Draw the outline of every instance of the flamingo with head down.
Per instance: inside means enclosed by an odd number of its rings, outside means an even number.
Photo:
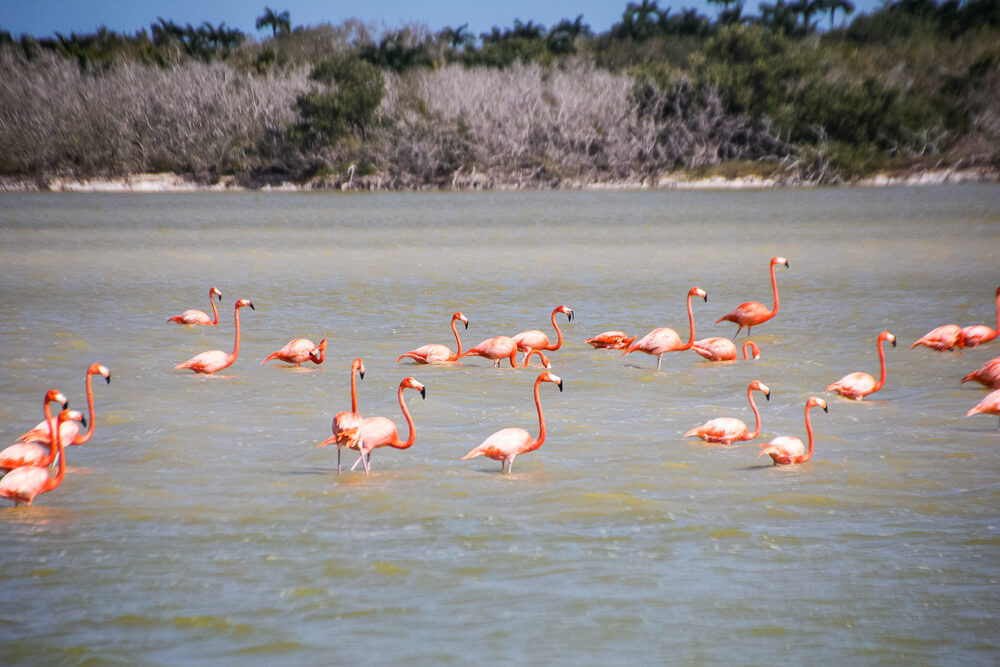
[[[609,330],[587,339],[584,342],[596,349],[626,349],[629,344],[635,340],[635,336],[629,337],[625,332],[617,330]]]
[[[814,439],[809,412],[811,407],[821,407],[825,413],[829,411],[825,400],[811,395],[807,401],[805,409],[805,423],[808,436],[808,451],[799,438],[792,436],[780,436],[767,443],[760,444],[761,449],[758,456],[768,455],[772,458],[774,465],[787,465],[805,463],[811,458],[814,450]]]
[[[374,449],[388,446],[398,449],[407,449],[415,443],[415,426],[410,413],[405,403],[403,392],[408,388],[418,390],[422,399],[426,399],[426,391],[424,385],[412,377],[406,377],[400,383],[398,390],[398,399],[400,407],[409,429],[409,435],[406,441],[400,440],[397,428],[391,419],[383,417],[371,417],[364,420],[358,429],[357,437],[361,455],[350,470],[354,470],[359,462],[363,462],[366,473],[370,472],[370,458]]]
[[[995,357],[976,370],[964,377],[960,382],[974,381],[990,388],[1000,389],[1000,357]]]
[[[748,399],[755,418],[755,429],[751,432],[742,420],[734,418],[719,418],[713,419],[698,427],[692,429],[685,433],[684,437],[699,437],[704,441],[730,445],[736,441],[747,441],[755,438],[760,434],[761,423],[760,414],[752,396],[752,391],[761,391],[769,401],[770,393],[769,388],[758,380],[753,380],[747,388]]]
[[[0,454],[0,469],[12,469],[26,465],[34,465],[48,457],[49,451],[37,442],[19,442],[4,449]],[[46,438],[51,431],[52,424],[51,403],[59,402],[64,410],[68,405],[68,401],[62,393],[55,389],[51,389],[45,395],[43,401],[43,410],[45,417],[44,425]]]
[[[551,351],[558,350],[563,342],[563,334],[556,321],[556,314],[561,313],[566,315],[569,322],[573,321],[574,311],[566,305],[559,305],[551,312],[551,322],[557,333],[557,341],[553,344],[544,332],[537,330],[526,330],[512,337],[516,344],[518,349],[526,354],[525,361],[527,361],[527,353],[533,349]]]
[[[222,292],[216,287],[211,287],[209,291],[210,302],[213,312],[214,319],[209,317],[204,311],[193,309],[186,310],[182,314],[169,318],[167,322],[175,322],[180,324],[214,326],[218,326],[218,311],[213,296],[217,296],[221,303],[222,297]]]
[[[962,329],[964,346],[971,348],[996,339],[1000,330],[1000,286],[996,291],[996,303],[997,325],[996,329],[992,329],[985,325],[971,325]]]
[[[883,387],[886,377],[885,356],[883,346],[883,341],[888,341],[896,348],[896,337],[888,331],[882,331],[877,338],[877,347],[880,363],[880,377],[878,381],[870,374],[862,372],[852,373],[829,385],[825,391],[834,391],[847,398],[860,401],[866,396],[878,391]]]
[[[699,287],[692,287],[689,291],[687,297],[687,310],[689,318],[690,334],[688,342],[684,344],[675,330],[668,327],[655,329],[642,338],[630,344],[624,351],[622,356],[638,351],[657,356],[657,371],[661,368],[662,355],[671,351],[683,351],[691,348],[694,342],[695,328],[691,301],[693,296],[702,297],[707,303],[707,293]]]
[[[988,414],[1000,416],[1000,389],[989,394],[981,401],[967,412],[966,416],[972,416],[976,414]]]
[[[729,339],[721,337],[712,337],[695,341],[691,347],[696,353],[710,361],[736,361],[736,345]],[[745,341],[742,347],[743,360],[752,359],[756,360],[760,358],[760,348],[752,341]]]
[[[507,466],[507,474],[511,472],[514,460],[519,455],[536,450],[542,446],[546,437],[546,428],[539,395],[539,388],[542,382],[550,382],[556,384],[562,393],[563,387],[563,381],[556,375],[548,371],[543,371],[536,379],[534,386],[534,396],[539,422],[539,434],[537,438],[532,437],[529,432],[521,428],[506,428],[492,434],[481,444],[463,456],[461,460],[468,460],[481,456],[485,456],[501,462],[501,474]]]
[[[294,364],[296,368],[301,368],[301,364],[311,360],[317,365],[322,364],[327,343],[327,339],[322,339],[318,346],[309,339],[305,338],[300,338],[292,340],[280,349],[270,355],[261,362],[262,365],[272,360],[277,359],[286,363]]]
[[[108,368],[98,363],[93,363],[86,369],[85,382],[85,390],[90,422],[86,432],[80,434],[80,424],[75,419],[64,420],[62,438],[64,446],[75,446],[85,444],[92,439],[96,425],[92,381],[93,375],[100,375],[105,379],[106,384],[110,384],[111,374]],[[44,420],[18,438],[19,443],[32,441],[51,446],[50,425],[49,420]]]
[[[788,260],[782,257],[773,257],[770,262],[770,274],[773,292],[774,304],[772,309],[768,309],[762,304],[758,302],[745,302],[741,304],[733,311],[716,320],[716,324],[722,321],[730,321],[738,324],[737,336],[744,326],[748,328],[748,337],[751,332],[751,327],[764,323],[777,315],[779,308],[779,296],[776,282],[775,271],[776,264],[784,264],[788,269],[789,265]]]
[[[937,327],[918,339],[911,345],[911,349],[923,345],[938,351],[947,351],[956,348],[963,348],[965,345],[963,330],[955,324],[948,324]]]
[[[176,365],[174,369],[190,369],[196,373],[209,375],[226,368],[233,364],[238,357],[240,340],[240,326],[239,311],[241,307],[248,306],[254,311],[253,303],[247,298],[237,300],[234,309],[235,335],[234,348],[231,354],[221,350],[215,350],[203,352],[188,360]]]
[[[457,350],[454,354],[447,346],[440,344],[428,344],[401,355],[397,358],[396,363],[405,358],[411,358],[419,364],[443,364],[457,361],[459,357],[463,356],[462,343],[457,328],[456,322],[462,321],[467,331],[469,323],[468,319],[460,312],[455,312],[451,320],[451,328],[456,340]]]
[[[355,372],[363,380],[365,371],[362,359],[357,358],[352,361],[351,372],[351,410],[338,412],[332,421],[332,437],[316,445],[317,448],[337,443],[338,451],[338,475],[341,471],[341,448],[345,446],[349,448],[358,449],[357,439],[358,431],[364,419],[357,411],[357,394]]]
[[[497,336],[485,340],[472,348],[459,355],[459,358],[467,356],[478,356],[492,360],[494,364],[494,368],[499,368],[503,359],[509,359],[512,368],[516,368],[516,363],[517,345],[513,338],[506,336]]]
[[[15,506],[22,505],[30,505],[37,496],[57,488],[62,482],[65,472],[65,452],[61,438],[62,423],[67,419],[72,418],[67,414],[75,411],[64,410],[59,416],[57,423],[52,426],[56,435],[53,449],[60,459],[56,478],[50,477],[48,467],[24,466],[15,469],[5,475],[0,481],[0,497],[4,497],[13,501]]]

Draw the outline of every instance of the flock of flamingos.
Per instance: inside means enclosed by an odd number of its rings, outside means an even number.
[[[65,446],[83,445],[93,437],[95,425],[92,378],[99,374],[110,384],[111,372],[96,362],[88,367],[85,382],[90,424],[80,411],[69,409],[65,395],[53,388],[44,395],[44,420],[18,438],[18,442],[0,452],[0,496],[11,499],[15,505],[30,505],[36,496],[59,487],[65,472]],[[364,361],[354,358],[351,368],[351,409],[334,415],[331,437],[315,446],[338,445],[338,473],[341,473],[341,448],[356,450],[360,454],[351,471],[361,462],[369,473],[372,452],[380,447],[409,448],[415,441],[414,423],[404,400],[404,389],[415,389],[425,398],[425,386],[411,376],[400,381],[397,397],[410,434],[403,442],[393,421],[384,417],[363,417],[357,410],[356,377],[364,378]],[[403,354],[396,360],[411,359],[420,364],[449,364],[472,354],[492,360],[497,369],[505,358],[515,368],[519,351],[524,355],[521,368],[537,353],[545,369],[552,367],[546,352],[560,349],[564,339],[555,317],[562,313],[572,322],[575,312],[562,304],[552,311],[551,322],[558,337],[554,343],[540,330],[527,330],[512,337],[496,335],[464,352],[456,324],[461,321],[467,330],[469,320],[459,311],[452,316],[451,325],[458,350],[432,343]],[[716,337],[696,340],[691,299],[708,295],[699,287],[692,287],[686,296],[690,335],[686,344],[672,328],[658,328],[638,339],[620,331],[606,331],[584,341],[595,348],[622,350],[623,356],[638,351],[656,356],[659,371],[664,353],[690,350],[712,361],[735,361],[738,349],[731,339]],[[521,427],[500,429],[465,455],[462,460],[485,456],[501,462],[501,470],[509,473],[517,456],[541,448],[547,434],[539,393],[541,383],[552,383],[563,390],[563,380],[546,369],[535,380],[533,392],[540,425],[537,438]],[[769,400],[770,389],[757,379],[747,386],[747,397],[756,421],[752,432],[743,421],[733,418],[715,418],[688,431],[683,436],[726,445],[758,437],[762,422],[752,392],[759,391]],[[963,328],[953,324],[937,327],[913,343],[941,351],[981,345],[997,338],[1000,327],[1000,286],[996,291],[997,329],[980,324]],[[826,400],[810,395],[804,408],[808,447],[798,437],[781,436],[761,445],[759,456],[769,455],[775,465],[800,464],[812,458],[814,442],[809,410],[817,406],[827,411]],[[882,388],[886,378],[884,342],[896,345],[895,335],[882,330],[876,342],[880,365],[880,379],[862,371],[848,374],[825,389],[859,401]],[[786,259],[774,256],[769,263],[774,304],[771,309],[758,302],[745,302],[715,322],[729,321],[739,325],[736,334],[767,322],[779,312],[779,299],[775,271],[777,265],[790,266]],[[240,308],[254,306],[249,299],[239,299],[234,304],[235,342],[231,353],[220,350],[203,352],[174,367],[210,375],[231,366],[238,358],[240,342]],[[967,416],[982,413],[1000,416],[1000,357],[996,357],[961,380],[978,382],[995,390],[968,411]],[[261,362],[277,360],[298,366],[306,362],[323,363],[327,342],[324,338],[318,345],[302,337],[289,342]],[[199,310],[188,310],[167,321],[185,325],[218,326],[219,315],[214,299],[222,300],[222,292],[214,286],[208,291],[214,317]],[[759,358],[760,350],[749,340],[742,347],[743,358]],[[58,471],[53,478],[48,470],[58,458]],[[53,417],[51,404],[60,403],[62,411]]]

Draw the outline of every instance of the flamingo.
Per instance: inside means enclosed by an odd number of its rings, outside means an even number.
[[[324,361],[324,353],[327,346],[327,339],[322,339],[318,346],[305,337],[292,340],[283,347],[270,355],[261,362],[262,365],[274,359],[295,365],[296,368],[301,368],[301,364],[311,360],[318,365]]]
[[[496,336],[483,341],[478,345],[464,352],[459,358],[472,355],[479,356],[492,360],[494,363],[494,368],[499,368],[502,360],[508,357],[512,368],[516,368],[516,363],[517,345],[513,338],[506,336]]]
[[[341,448],[346,445],[350,448],[357,448],[357,435],[363,419],[357,411],[357,394],[355,372],[363,380],[365,371],[362,359],[357,358],[352,361],[351,372],[351,410],[338,412],[332,421],[332,437],[316,445],[317,448],[337,443],[338,449],[338,475],[341,471]]]
[[[990,414],[1000,416],[1000,389],[989,394],[981,401],[967,412],[966,417],[976,414]]]
[[[358,438],[361,455],[350,470],[355,468],[359,462],[363,462],[366,473],[370,472],[370,457],[374,449],[389,446],[399,449],[407,449],[413,445],[415,440],[415,428],[412,418],[404,400],[403,390],[409,388],[418,390],[422,399],[426,399],[426,391],[424,385],[412,377],[406,377],[400,383],[398,390],[398,400],[409,429],[409,436],[405,442],[400,440],[396,426],[390,419],[383,417],[371,417],[364,420],[358,430]]]
[[[737,336],[744,326],[748,328],[748,337],[752,327],[765,322],[777,315],[779,308],[779,298],[775,274],[775,265],[784,264],[788,269],[789,265],[788,260],[782,257],[773,257],[770,262],[770,272],[774,301],[773,309],[769,310],[762,304],[758,302],[745,302],[741,304],[733,311],[721,317],[715,323],[717,324],[722,321],[730,321],[738,324]]]
[[[584,342],[596,349],[625,349],[636,337],[628,337],[625,332],[616,330],[609,330],[601,333],[593,337],[586,339]]]
[[[963,330],[955,324],[946,324],[932,330],[917,340],[911,346],[911,350],[919,345],[924,345],[932,349],[939,351],[945,351],[950,350],[956,347],[963,348],[965,344]]]
[[[890,341],[892,346],[896,347],[896,337],[888,331],[882,331],[877,337],[877,346],[880,363],[880,377],[877,383],[873,376],[867,373],[861,372],[852,373],[829,385],[825,391],[834,391],[845,397],[859,401],[865,397],[881,389],[884,385],[886,374],[883,341]]]
[[[190,369],[196,373],[207,374],[212,374],[228,367],[236,361],[239,351],[240,331],[239,308],[248,306],[255,310],[252,302],[248,299],[239,299],[235,304],[234,311],[235,333],[234,351],[230,354],[220,350],[215,350],[203,352],[188,360],[176,365],[174,369]]]
[[[48,467],[54,462],[57,453],[56,448],[50,445],[45,446],[36,441],[13,444],[0,453],[0,470],[6,469],[11,470],[25,466]],[[79,431],[81,422],[86,427],[86,419],[82,413],[76,410],[66,409],[61,412],[59,423],[61,430],[59,436],[60,440],[65,440],[66,436]],[[55,424],[57,420],[51,419],[50,428]],[[72,422],[72,429],[66,427]]]
[[[974,381],[990,388],[1000,389],[1000,357],[997,357],[987,362],[980,368],[964,377],[960,382]]]
[[[566,305],[560,305],[553,310],[551,316],[551,322],[557,333],[557,342],[553,345],[546,334],[539,330],[527,330],[517,334],[513,337],[518,349],[526,353],[533,349],[553,351],[559,349],[563,342],[563,334],[556,321],[556,315],[561,312],[568,317],[568,321],[572,322],[574,315],[574,311]]]
[[[806,450],[801,440],[793,436],[778,436],[768,443],[761,444],[761,450],[757,456],[768,455],[772,458],[774,465],[788,465],[807,462],[813,454],[814,441],[809,411],[813,407],[821,407],[825,413],[829,411],[825,400],[815,396],[810,396],[806,403],[805,412],[805,423],[808,436],[808,450]]]
[[[440,344],[428,344],[406,353],[397,358],[397,363],[404,358],[411,358],[420,364],[438,364],[454,362],[463,355],[462,344],[457,328],[456,322],[461,320],[467,330],[469,321],[461,312],[455,312],[451,320],[451,327],[457,343],[457,351],[453,354],[447,346]]]
[[[755,430],[751,432],[742,420],[734,418],[719,418],[713,419],[698,427],[691,429],[683,437],[698,437],[707,442],[715,442],[730,446],[735,441],[747,441],[755,438],[760,434],[761,422],[759,413],[752,394],[754,390],[761,391],[769,401],[770,393],[769,388],[758,380],[754,380],[748,385],[747,392],[748,399],[755,418]]]
[[[38,461],[45,459],[49,453],[42,445],[36,442],[19,442],[4,449],[0,454],[0,469],[11,469],[27,465],[37,465]],[[54,388],[46,392],[43,401],[43,409],[45,417],[46,436],[50,431],[52,418],[50,404],[55,401],[61,403],[63,409],[67,408],[69,402],[62,393]]]
[[[41,494],[55,489],[63,480],[65,472],[65,453],[61,437],[62,423],[69,418],[68,413],[76,411],[65,410],[59,414],[58,422],[53,426],[56,434],[54,448],[58,455],[59,461],[57,476],[53,478],[49,475],[48,467],[22,466],[6,474],[0,481],[0,496],[11,499],[16,507],[22,504],[30,506],[34,498]]]
[[[205,312],[197,309],[188,309],[181,314],[168,319],[167,322],[175,322],[180,324],[214,326],[218,326],[218,311],[213,296],[217,296],[221,304],[222,296],[221,291],[216,287],[211,287],[209,291],[210,302],[213,312],[214,319],[209,317]]]
[[[710,361],[732,361],[736,359],[736,346],[730,339],[719,337],[713,337],[694,341],[691,348],[697,353]],[[760,358],[760,348],[752,341],[745,341],[742,347],[743,359],[747,360],[751,358],[755,360]]]
[[[532,438],[528,431],[521,428],[505,428],[494,433],[483,442],[460,459],[465,460],[483,456],[501,461],[501,472],[502,474],[506,463],[508,475],[511,471],[514,460],[518,455],[533,451],[541,447],[546,437],[546,429],[543,412],[540,402],[539,389],[542,382],[551,382],[555,384],[563,391],[563,380],[549,371],[543,371],[537,378],[534,384],[534,398],[539,420],[539,434],[538,438]]]
[[[92,363],[87,369],[85,376],[85,386],[90,422],[88,429],[84,434],[79,432],[80,424],[75,420],[66,420],[63,426],[64,430],[61,436],[65,446],[75,446],[84,444],[90,441],[94,433],[96,422],[93,396],[92,377],[99,374],[105,379],[106,384],[110,384],[111,374],[108,368],[98,363]],[[47,418],[18,438],[18,442],[27,442],[34,441],[51,447],[50,424]]]
[[[687,310],[689,318],[690,336],[686,344],[682,343],[676,331],[667,327],[655,329],[642,338],[630,344],[626,349],[622,356],[637,350],[649,354],[657,356],[657,371],[661,368],[662,355],[671,351],[680,351],[690,349],[694,343],[695,329],[691,301],[693,296],[701,296],[707,303],[707,293],[699,287],[692,287],[689,291],[687,297]]]
[[[1000,330],[1000,286],[996,291],[997,329],[992,329],[985,325],[971,325],[962,329],[964,346],[970,348],[996,339]]]

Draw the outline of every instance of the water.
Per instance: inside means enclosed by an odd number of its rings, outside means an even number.
[[[963,415],[987,393],[958,379],[1000,352],[1000,342],[958,354],[908,349],[911,341],[941,323],[996,323],[992,296],[1000,280],[1000,187],[948,187],[699,193],[4,195],[0,196],[0,433],[5,444],[39,420],[43,392],[56,386],[81,407],[84,368],[96,360],[112,368],[112,385],[95,384],[97,431],[92,443],[69,450],[66,481],[29,508],[0,508],[0,653],[5,664],[236,662],[466,664],[473,661],[580,664],[675,662],[996,664],[1000,658],[996,616],[1000,603],[1000,435],[996,417]],[[576,310],[563,349],[550,353],[566,391],[542,385],[549,439],[502,477],[496,461],[458,459],[500,427],[538,428],[530,390],[539,370],[498,370],[477,357],[458,367],[395,366],[397,355],[428,342],[455,344],[447,324],[456,309],[470,318],[466,347],[493,335],[549,326],[550,310],[563,302]],[[733,334],[736,325],[711,323],[746,299],[771,303],[767,263],[776,254],[791,262],[778,270],[781,314],[753,332],[763,359],[719,366],[688,352],[667,354],[658,373],[653,357],[589,349],[581,340],[611,327],[640,334],[671,325],[686,339],[685,294],[695,284],[707,290],[710,301],[694,303],[698,337]],[[411,450],[377,450],[371,473],[336,474],[336,450],[311,446],[329,436],[331,415],[349,407],[349,366],[363,356],[368,373],[358,386],[361,412],[393,417],[407,436],[395,397],[399,380],[411,374],[427,386],[427,400],[407,392],[418,434]],[[712,416],[734,416],[753,423],[744,390],[755,377],[772,387],[772,400],[762,404],[763,436],[804,435],[802,409],[809,394],[826,395],[831,411],[813,413],[817,444],[812,462],[788,468],[767,467],[753,442],[723,448],[680,437]],[[851,370],[878,371],[875,337],[882,328],[896,333],[901,347],[887,349],[888,385],[860,405],[821,391]],[[229,378],[199,378],[171,367],[203,350],[232,348],[232,303],[251,297],[257,310],[242,309],[243,345]],[[331,341],[324,366],[300,373],[260,359],[299,336]],[[212,284],[225,293],[219,328],[188,328],[164,323],[185,308],[205,308]]]

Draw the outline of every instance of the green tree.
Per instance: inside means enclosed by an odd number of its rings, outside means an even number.
[[[294,128],[293,138],[305,145],[332,146],[353,132],[364,138],[374,122],[376,111],[384,95],[385,83],[381,72],[377,67],[355,56],[349,56],[344,58],[323,61],[314,67],[309,77],[321,87],[299,95],[296,100],[295,107],[302,121]]]
[[[291,30],[290,13],[286,10],[280,13],[277,13],[269,7],[265,7],[264,14],[256,18],[256,28],[259,30],[269,27],[272,29],[272,36],[276,37],[280,34],[288,34]]]

